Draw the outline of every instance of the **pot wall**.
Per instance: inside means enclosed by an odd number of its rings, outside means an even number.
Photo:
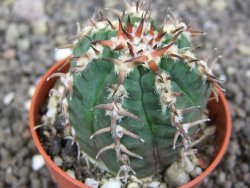
[[[51,67],[41,79],[36,89],[36,91],[32,99],[31,107],[30,112],[30,127],[35,144],[41,154],[45,158],[46,165],[51,173],[53,178],[60,188],[89,188],[86,185],[76,180],[68,175],[55,164],[52,160],[46,153],[43,148],[40,142],[36,131],[32,131],[35,125],[39,123],[40,115],[40,110],[42,106],[45,102],[49,92],[50,88],[52,88],[56,80],[56,78],[51,79],[47,81],[48,76],[55,72],[58,72],[60,67],[65,63],[67,59],[64,59]],[[188,183],[179,187],[180,188],[193,188],[197,187],[201,184],[205,177],[207,177],[217,165],[220,161],[224,154],[227,148],[229,142],[231,131],[231,118],[229,108],[225,98],[222,92],[220,90],[219,95],[219,100],[218,104],[215,100],[210,101],[208,105],[209,110],[211,115],[210,118],[215,122],[216,126],[216,134],[217,152],[214,160],[204,172],[200,175]],[[60,72],[66,72],[69,66],[65,66]]]

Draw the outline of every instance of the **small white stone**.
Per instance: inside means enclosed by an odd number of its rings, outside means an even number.
[[[166,170],[164,179],[166,183],[170,186],[176,187],[181,185],[187,183],[190,179],[189,175],[188,175],[180,163],[181,162],[173,162],[167,170]]]
[[[122,184],[119,180],[110,179],[110,180],[105,183],[100,187],[102,188],[121,188]]]
[[[236,69],[234,67],[230,66],[229,67],[228,66],[226,70],[229,75],[232,75],[236,73]]]
[[[216,0],[214,1],[213,1],[212,5],[214,9],[220,12],[224,11],[227,7],[227,2],[222,0]]]
[[[224,184],[226,180],[226,176],[225,172],[221,171],[222,172],[219,172],[216,179],[218,183],[218,184],[223,185]]]
[[[48,32],[48,28],[47,23],[45,19],[41,19],[43,20],[40,20],[36,22],[33,23],[32,27],[34,34],[39,35],[43,35],[47,33]]]
[[[247,70],[245,74],[247,78],[250,78],[250,70]]]
[[[52,108],[57,108],[57,107],[59,103],[58,98],[55,96],[51,96],[48,103],[48,107],[49,109]]]
[[[54,160],[55,164],[58,166],[62,166],[63,162],[62,158],[58,156],[55,156],[53,160]]]
[[[249,56],[250,54],[250,47],[247,45],[242,44],[238,46],[237,47],[237,48],[240,53],[241,54],[245,56]]]
[[[194,171],[196,175],[196,176],[200,175],[203,171],[201,167],[196,167]]]
[[[151,188],[159,188],[160,184],[160,182],[152,182],[146,187]]]
[[[208,5],[208,0],[196,0],[196,1],[200,6],[204,7]]]
[[[55,117],[57,113],[57,108],[49,108],[46,114],[46,116],[49,118],[53,118],[51,119],[55,118]]]
[[[37,171],[43,167],[45,163],[44,158],[40,155],[34,155],[32,158],[32,169],[35,171]]]
[[[67,170],[66,173],[71,177],[75,179],[75,173],[71,170]]]
[[[92,188],[98,188],[99,186],[99,182],[97,180],[90,178],[86,178],[85,180],[85,184],[91,187]]]
[[[167,185],[165,183],[161,183],[159,187],[160,188],[167,188]]]
[[[15,93],[13,92],[12,92],[8,93],[8,94],[4,96],[3,101],[4,105],[8,105],[13,101],[15,97]]]
[[[219,76],[219,80],[223,81],[224,83],[227,79],[226,75],[223,74]]]
[[[57,61],[61,60],[71,55],[72,54],[72,50],[68,48],[64,48],[66,49],[57,49],[55,50],[54,59]]]
[[[140,188],[140,185],[138,183],[134,182],[130,183],[129,183],[127,187],[128,188]]]
[[[26,100],[28,101],[25,101],[24,105],[24,109],[27,111],[31,110],[30,109],[31,104],[31,100]]]
[[[213,145],[212,145],[208,146],[208,148],[206,150],[207,155],[212,156],[214,155],[215,151],[215,149]]]
[[[35,92],[35,86],[30,86],[29,91],[28,89],[28,94],[31,98],[34,94]]]
[[[8,167],[6,171],[6,175],[7,174],[9,175],[13,173],[13,171],[12,167]]]

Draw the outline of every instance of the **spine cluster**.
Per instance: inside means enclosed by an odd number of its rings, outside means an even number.
[[[121,84],[117,90],[117,86],[116,84],[112,86],[112,87],[108,89],[110,95],[107,97],[112,99],[112,103],[108,104],[101,104],[94,107],[94,109],[99,109],[106,110],[106,115],[110,117],[111,121],[110,126],[99,130],[97,131],[90,137],[91,139],[98,135],[103,133],[110,132],[114,141],[112,144],[103,148],[97,153],[96,158],[97,158],[104,152],[111,149],[114,149],[116,153],[117,160],[119,160],[122,164],[119,171],[118,175],[122,174],[123,173],[125,182],[128,177],[129,172],[131,171],[134,173],[133,169],[129,166],[130,162],[128,157],[134,157],[140,159],[144,159],[139,155],[134,153],[128,150],[121,142],[122,137],[126,135],[139,140],[144,143],[144,140],[137,135],[127,130],[123,127],[119,123],[123,117],[128,117],[140,121],[140,118],[133,114],[123,109],[123,103],[128,97],[125,87]]]

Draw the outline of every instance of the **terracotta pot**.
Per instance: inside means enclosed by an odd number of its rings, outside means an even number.
[[[42,78],[37,86],[36,91],[32,99],[31,107],[29,116],[30,118],[30,127],[33,138],[36,146],[41,154],[44,158],[47,166],[52,175],[53,178],[60,188],[87,188],[89,187],[73,178],[68,175],[55,164],[52,160],[47,154],[43,148],[40,142],[36,131],[32,131],[36,124],[39,123],[40,115],[40,110],[42,106],[45,102],[48,96],[49,91],[53,86],[56,80],[57,79],[51,79],[50,81],[46,81],[47,77],[58,70],[66,60],[66,58],[51,67]],[[219,100],[218,104],[214,99],[208,104],[208,108],[210,112],[210,118],[215,122],[217,126],[216,133],[216,146],[217,152],[213,161],[203,173],[188,183],[184,185],[180,186],[180,188],[191,188],[198,187],[204,179],[206,177],[207,177],[218,164],[222,158],[227,148],[229,142],[231,131],[231,118],[229,108],[225,98],[222,92],[219,93]],[[60,72],[66,72],[69,66],[65,66]]]

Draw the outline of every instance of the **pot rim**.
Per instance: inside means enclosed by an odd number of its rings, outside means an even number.
[[[82,187],[86,186],[85,184],[75,179],[70,176],[53,162],[49,155],[46,153],[42,145],[41,144],[36,131],[34,129],[36,122],[36,108],[37,100],[39,100],[40,91],[43,89],[42,87],[47,80],[47,79],[51,74],[59,69],[68,59],[69,58],[66,58],[62,60],[53,65],[43,76],[36,87],[36,89],[31,101],[31,106],[29,114],[29,119],[30,129],[32,136],[33,139],[38,150],[43,157],[46,162],[46,164],[50,166],[53,170],[57,171],[60,175],[77,186]],[[225,131],[226,133],[221,148],[216,156],[213,161],[200,175],[193,179],[189,182],[179,187],[180,188],[188,188],[194,186],[198,184],[213,171],[218,164],[221,160],[226,150],[230,140],[231,130],[231,117],[229,107],[227,103],[226,99],[222,91],[219,91],[219,99],[222,104],[226,119],[225,121],[227,126]]]

